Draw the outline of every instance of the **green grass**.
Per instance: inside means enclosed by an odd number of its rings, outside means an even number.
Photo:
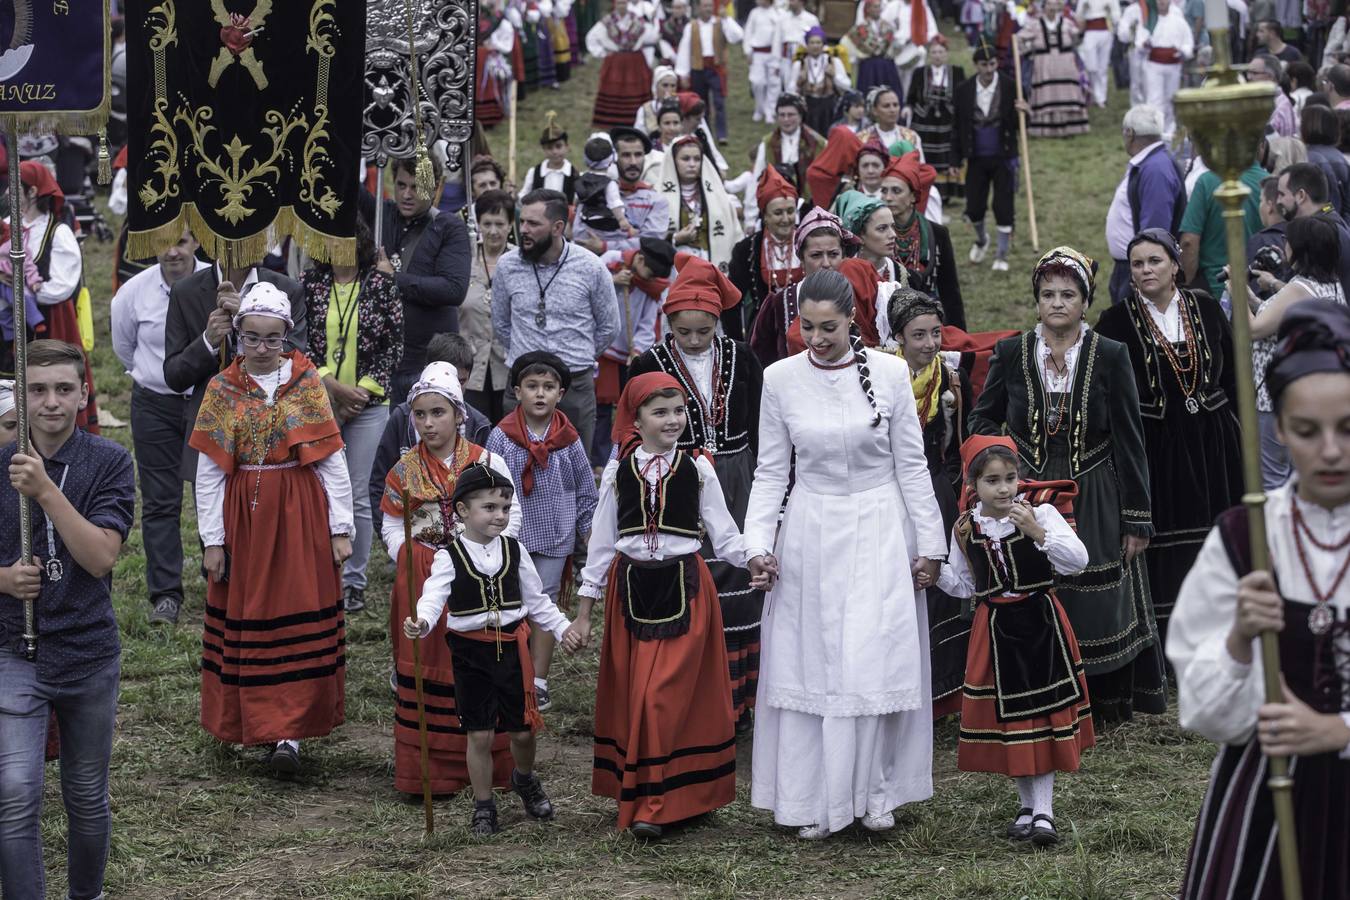
[[[437,834],[424,843],[421,810],[392,791],[392,705],[387,686],[389,560],[377,549],[372,566],[372,611],[348,623],[347,723],[327,739],[306,742],[304,777],[283,783],[265,775],[257,751],[220,746],[198,725],[199,645],[203,591],[190,513],[184,521],[188,597],[182,625],[170,633],[148,627],[140,537],[134,532],[114,574],[116,605],[124,640],[122,700],[112,768],[113,840],[107,883],[110,898],[312,898],[511,897],[871,897],[1114,900],[1171,896],[1178,884],[1213,748],[1178,731],[1174,714],[1109,731],[1086,756],[1081,773],[1060,777],[1055,808],[1066,843],[1056,852],[1031,853],[1008,846],[999,836],[1017,802],[1008,779],[956,771],[954,729],[941,727],[935,745],[935,796],[900,811],[898,828],[884,837],[849,831],[817,845],[801,843],[748,803],[749,746],[742,747],[739,800],[659,845],[642,846],[615,832],[613,803],[590,796],[590,725],[597,661],[594,650],[576,659],[560,656],[550,683],[556,702],[540,741],[540,771],[559,811],[555,825],[528,824],[510,797],[502,804],[504,832],[488,842],[474,841],[465,832],[471,804],[463,797],[436,803]],[[1126,160],[1117,137],[1124,98],[1117,94],[1111,111],[1094,111],[1091,136],[1032,143],[1043,250],[1067,242],[1101,259],[1104,211]],[[949,205],[972,328],[1022,327],[1032,321],[1028,276],[1034,258],[1022,204],[1010,275],[999,276],[964,261],[971,233]],[[581,67],[564,91],[535,93],[521,105],[520,172],[533,163],[534,137],[547,109],[557,109],[580,151],[599,65]],[[65,822],[51,766],[43,827],[51,896],[63,895]],[[130,384],[103,337],[93,356],[101,404],[126,421]],[[732,97],[730,159],[740,164],[762,128],[751,122],[747,91]],[[109,248],[92,244],[86,249],[101,335],[107,336]],[[507,135],[504,126],[490,136],[500,153]],[[744,83],[744,65],[737,56],[733,76]],[[128,429],[104,432],[129,444]]]

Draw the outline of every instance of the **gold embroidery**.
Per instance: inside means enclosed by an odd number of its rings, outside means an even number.
[[[315,52],[319,59],[318,65],[315,112],[317,117],[304,144],[300,199],[323,212],[331,219],[341,207],[340,199],[330,186],[319,187],[322,175],[320,166],[324,160],[331,160],[330,152],[324,145],[330,136],[328,126],[328,89],[331,61],[336,52],[330,38],[331,29],[336,27],[334,16],[325,9],[335,5],[336,0],[316,0],[310,15],[310,33],[305,47]]]
[[[222,46],[217,56],[212,62],[208,75],[208,86],[215,88],[221,75],[233,62],[238,62],[252,77],[259,91],[265,89],[268,83],[261,64],[251,46],[246,46],[236,53],[228,46]],[[225,9],[223,0],[211,0],[212,12],[222,27],[222,34],[228,30],[240,32],[251,41],[253,32],[261,29],[272,8],[273,0],[258,0],[252,13],[247,16],[232,15]]]
[[[153,60],[155,93],[153,118],[149,132],[154,138],[147,151],[148,158],[154,161],[154,175],[163,179],[162,185],[158,187],[151,181],[140,186],[139,195],[143,206],[149,209],[160,204],[163,200],[178,196],[180,171],[178,163],[179,153],[178,135],[167,117],[168,105],[164,54],[168,47],[178,43],[174,0],[166,0],[148,12],[148,25],[152,31],[149,42]]]

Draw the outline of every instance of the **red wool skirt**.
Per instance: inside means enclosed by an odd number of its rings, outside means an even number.
[[[485,64],[488,53],[487,49],[480,45],[476,57],[475,83],[478,85],[475,108],[475,118],[484,128],[490,128],[503,121],[506,116],[506,107],[510,98],[502,96],[502,86],[495,78],[485,75]]]
[[[652,97],[650,90],[652,75],[643,54],[638,51],[614,52],[605,57],[601,66],[599,88],[597,92],[593,110],[593,127],[607,129],[619,126],[632,126],[639,108]]]
[[[469,784],[466,756],[467,736],[459,721],[456,709],[451,653],[446,641],[444,620],[436,622],[429,634],[419,642],[425,711],[428,735],[430,784],[433,794],[457,793]],[[406,543],[399,551],[396,580],[390,606],[390,632],[394,653],[397,697],[395,708],[395,789],[403,793],[420,794],[422,790],[418,717],[411,642],[403,635],[403,620],[411,615],[406,587],[406,553],[409,547]],[[508,735],[501,731],[493,740],[494,786],[501,788],[509,787],[512,767]],[[412,546],[414,569],[414,605],[431,568],[436,549],[414,540]]]
[[[678,637],[640,641],[627,630],[616,572],[618,556],[609,576],[605,609],[605,626],[597,688],[592,793],[618,800],[618,828],[629,828],[635,820],[666,825],[729,805],[735,798],[736,755],[733,713],[727,679],[728,666],[717,590],[704,560],[697,558],[699,591],[689,603],[690,630]]]
[[[209,584],[203,635],[201,719],[204,729],[222,741],[247,745],[324,736],[344,721],[345,629],[339,574],[332,557],[326,498],[316,472],[308,465],[253,470],[239,469],[227,479],[224,503],[226,545],[230,558],[227,582]]]
[[[35,337],[40,338],[48,338],[62,341],[84,349],[79,329],[75,301],[71,299],[41,308],[46,321],[36,330]],[[84,380],[88,390],[88,401],[86,407],[78,412],[75,425],[93,434],[99,434],[98,415],[91,364],[87,353],[85,353],[85,375]]]
[[[962,770],[998,773],[1016,777],[1078,770],[1082,751],[1094,745],[1095,739],[1086,679],[1076,638],[1062,606],[1052,593],[1048,597],[1061,630],[1081,693],[1081,700],[1045,715],[1010,721],[1000,721],[997,716],[996,684],[990,626],[990,603],[981,601],[976,608],[968,645],[966,678],[962,694],[961,717],[958,751],[958,768]],[[1000,598],[993,603],[1026,601]]]

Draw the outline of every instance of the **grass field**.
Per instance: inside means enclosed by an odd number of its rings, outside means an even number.
[[[503,833],[488,842],[472,841],[464,828],[472,804],[464,796],[436,803],[437,835],[424,843],[420,808],[392,791],[392,704],[387,684],[389,653],[386,634],[389,563],[378,549],[372,562],[371,610],[347,624],[347,723],[328,739],[306,742],[304,775],[287,783],[265,775],[258,750],[219,746],[197,724],[202,591],[191,515],[184,516],[188,597],[181,626],[170,633],[148,627],[139,533],[133,534],[115,572],[116,607],[124,639],[122,699],[112,770],[113,839],[106,889],[113,898],[196,898],[631,897],[869,897],[1115,900],[1171,896],[1178,882],[1213,748],[1180,732],[1172,714],[1107,732],[1077,775],[1061,777],[1055,810],[1066,842],[1055,852],[1033,853],[1010,847],[998,836],[1017,804],[1006,779],[956,772],[954,729],[940,728],[935,747],[935,797],[900,811],[898,828],[884,836],[849,832],[819,844],[803,844],[748,803],[749,744],[741,748],[741,792],[737,802],[655,845],[644,846],[615,831],[613,803],[590,796],[590,723],[597,661],[594,650],[574,659],[560,656],[550,681],[555,705],[540,743],[539,769],[559,811],[552,826],[527,823],[513,798],[503,799]],[[1067,142],[1032,142],[1042,250],[1065,242],[1102,258],[1104,212],[1126,160],[1117,136],[1126,98],[1117,94],[1109,111],[1093,111],[1093,133]],[[954,203],[948,207],[973,329],[1025,327],[1031,320],[1028,277],[1034,258],[1022,202],[1011,273],[1002,277],[964,262],[971,235]],[[580,156],[599,66],[581,67],[563,91],[535,93],[521,105],[520,170],[536,162],[534,140],[546,109],[557,109]],[[51,767],[43,829],[50,896],[64,896],[64,816]],[[127,420],[130,384],[103,337],[94,355],[101,404]],[[747,90],[732,97],[730,159],[739,166],[762,128],[751,122]],[[107,334],[109,247],[90,244],[86,252],[103,336]],[[504,160],[505,127],[490,136]],[[744,86],[745,67],[738,57],[733,76]],[[128,429],[107,432],[130,445]]]

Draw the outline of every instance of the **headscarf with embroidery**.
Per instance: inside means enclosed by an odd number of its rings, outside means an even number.
[[[417,398],[425,394],[433,393],[438,394],[451,401],[459,411],[461,420],[459,429],[462,434],[467,411],[456,368],[451,364],[442,360],[427,364],[409,391],[408,401],[411,405]]]
[[[232,322],[234,329],[239,329],[244,318],[250,316],[270,317],[283,321],[289,330],[294,324],[291,315],[291,303],[285,292],[269,282],[258,281],[243,296]]]
[[[1037,296],[1040,282],[1049,273],[1059,270],[1067,271],[1077,283],[1085,298],[1085,305],[1090,305],[1092,301],[1098,264],[1093,259],[1068,246],[1061,246],[1048,251],[1038,262],[1033,273],[1033,297]]]
[[[858,243],[855,236],[845,229],[838,216],[816,205],[806,215],[797,226],[794,236],[794,244],[796,255],[800,258],[803,252],[805,241],[815,232],[826,230],[833,232],[839,239],[843,250]]]
[[[860,237],[868,219],[876,210],[885,206],[881,199],[869,197],[859,191],[850,190],[842,193],[836,198],[834,209],[844,227],[854,235]]]
[[[1329,300],[1309,299],[1292,306],[1280,323],[1276,348],[1266,373],[1266,381],[1272,401],[1278,406],[1282,393],[1295,381],[1309,375],[1323,373],[1350,373],[1350,308]]]

